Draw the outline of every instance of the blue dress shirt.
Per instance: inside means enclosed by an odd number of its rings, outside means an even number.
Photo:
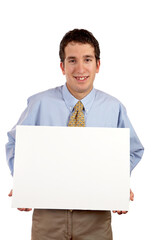
[[[28,100],[28,106],[22,114],[18,122],[8,134],[9,141],[6,145],[6,150],[7,160],[12,176],[14,171],[14,164],[15,142],[16,125],[30,125],[53,126],[67,126],[75,105],[79,101],[68,91],[66,84],[65,85],[48,90],[37,94],[32,96]],[[140,160],[143,154],[144,149],[133,128],[128,118],[125,107],[115,98],[99,90],[93,89],[87,96],[80,101],[84,104],[85,126],[88,127],[97,127],[120,128],[130,128],[130,170],[131,172]]]

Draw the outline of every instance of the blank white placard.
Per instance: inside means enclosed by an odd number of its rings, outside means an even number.
[[[68,209],[106,210],[128,210],[129,202],[130,154],[129,129],[114,128],[70,127],[36,126],[17,126],[16,131],[16,148],[15,153],[14,176],[13,192],[12,207],[21,208]]]

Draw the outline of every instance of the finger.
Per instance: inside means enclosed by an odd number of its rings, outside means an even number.
[[[128,213],[128,211],[122,211],[122,214],[124,214]]]
[[[8,195],[10,198],[12,195],[13,191],[12,189]]]
[[[28,211],[32,211],[32,208],[27,208],[25,211],[30,212]]]
[[[32,208],[16,208],[20,211],[26,211],[27,212],[32,210]]]
[[[122,211],[117,211],[117,212],[120,216],[122,213]]]
[[[117,210],[119,211],[111,211],[114,213],[120,214],[119,215],[128,213],[128,211],[123,211]]]
[[[134,201],[134,192],[133,194],[132,190],[130,190],[130,200],[133,201]]]
[[[16,208],[20,211],[24,211],[25,208]]]

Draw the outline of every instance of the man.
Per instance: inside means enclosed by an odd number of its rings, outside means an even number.
[[[101,91],[94,89],[93,85],[96,73],[98,73],[100,68],[100,51],[98,42],[92,34],[85,30],[75,29],[65,34],[60,44],[60,50],[59,52],[61,61],[60,65],[62,72],[66,77],[66,85],[48,90],[44,92],[36,94],[28,99],[28,106],[19,119],[17,125],[37,125],[62,126],[103,127],[130,128],[130,166],[131,172],[142,157],[144,149],[137,136],[127,116],[124,106],[115,98]],[[110,211],[89,211],[55,210],[42,210],[35,209],[33,214],[32,235],[32,240],[70,239],[79,240],[112,240],[111,219],[111,215]],[[15,138],[16,126],[8,133],[9,141],[6,146],[7,155],[7,159],[12,175],[14,174],[14,156]],[[134,195],[131,190],[129,199],[133,200]],[[125,211],[113,211],[119,214],[126,213]],[[22,211],[28,211],[32,209],[18,209]],[[78,118],[79,114],[82,120],[80,123]],[[12,192],[8,195],[12,197]]]

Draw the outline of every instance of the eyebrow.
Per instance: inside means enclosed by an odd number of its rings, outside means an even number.
[[[83,58],[94,58],[96,56],[90,55],[87,55],[83,56]]]
[[[94,58],[96,56],[90,55],[84,55],[83,58]],[[76,59],[76,57],[74,56],[69,56],[68,55],[67,60]]]
[[[69,60],[72,59],[76,59],[76,57],[72,56],[70,56],[65,59]]]

